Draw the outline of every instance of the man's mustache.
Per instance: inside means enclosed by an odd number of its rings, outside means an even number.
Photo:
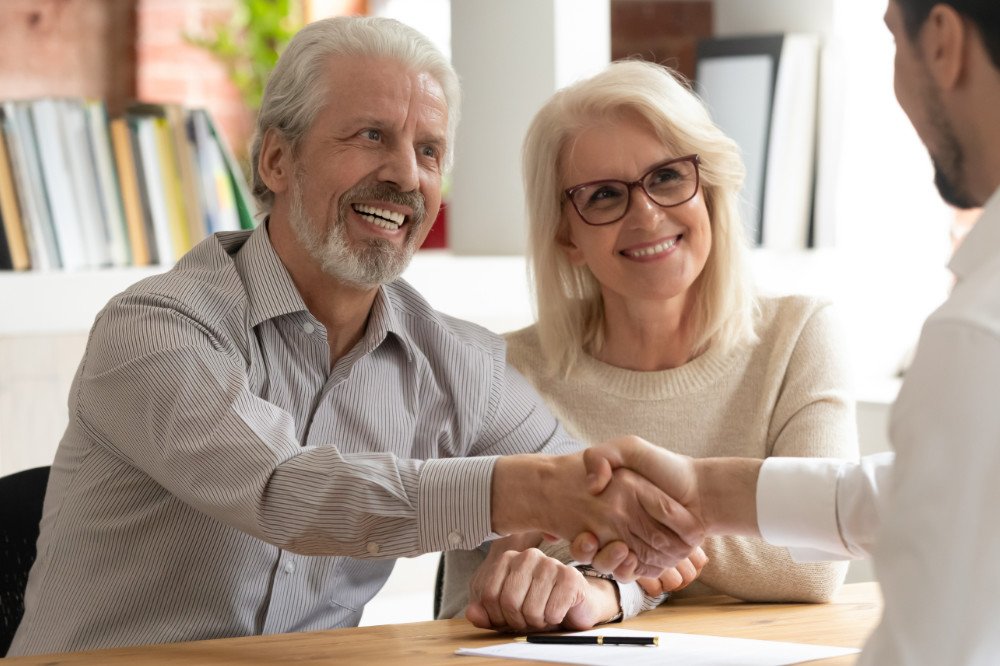
[[[426,215],[425,197],[419,192],[402,192],[390,185],[383,183],[376,184],[360,184],[345,192],[342,198],[342,208],[346,208],[348,201],[368,200],[381,201],[407,207],[411,209],[410,219],[411,227],[419,227],[423,222]]]

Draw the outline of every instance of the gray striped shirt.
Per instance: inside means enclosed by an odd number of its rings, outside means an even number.
[[[535,451],[558,453],[575,448],[525,380],[506,363],[503,340],[482,328],[437,313],[403,280],[381,288],[361,341],[331,368],[325,329],[307,310],[262,226],[255,231],[219,234],[201,243],[168,272],[142,281],[114,298],[98,316],[69,397],[70,423],[58,449],[45,502],[37,559],[28,583],[25,614],[10,655],[356,626],[363,608],[389,576],[395,558],[439,550],[474,547],[490,535],[490,482],[496,455]]]

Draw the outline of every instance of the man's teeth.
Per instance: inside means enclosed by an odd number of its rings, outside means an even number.
[[[363,216],[367,221],[381,228],[389,230],[397,230],[405,220],[404,214],[366,205],[355,205],[354,210]]]
[[[675,246],[680,238],[680,235],[667,241],[648,247],[637,250],[626,251],[627,256],[634,257],[646,257],[665,252]]]

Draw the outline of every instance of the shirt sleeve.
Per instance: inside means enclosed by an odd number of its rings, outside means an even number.
[[[883,453],[865,457],[858,463],[832,459],[771,457],[764,461],[758,478],[757,497],[758,523],[762,537],[769,543],[788,548],[794,558],[801,562],[863,558],[869,556],[879,527],[889,486],[894,454]]]
[[[125,296],[112,303],[96,322],[71,402],[71,415],[95,442],[129,461],[186,504],[218,520],[279,547],[299,554],[391,558],[478,544],[490,534],[490,488],[494,459],[486,449],[481,456],[429,461],[402,459],[385,452],[346,454],[334,447],[300,447],[292,415],[254,394],[249,385],[247,363],[238,338],[170,299],[146,294]]]

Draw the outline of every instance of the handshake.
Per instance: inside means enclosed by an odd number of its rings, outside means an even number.
[[[497,461],[492,498],[494,530],[505,534],[538,530],[570,541],[573,559],[627,582],[640,577],[654,577],[689,556],[707,536],[715,534],[757,535],[755,492],[761,460],[734,458],[693,459],[654,446],[639,438],[626,435],[566,456],[511,456]]]
[[[695,459],[658,448],[637,437],[620,437],[567,456],[512,456],[499,459],[495,468],[492,497],[494,531],[515,535],[496,544],[470,583],[470,605],[465,614],[476,626],[523,631],[562,625],[567,628],[587,628],[612,617],[585,597],[586,586],[578,571],[531,548],[540,542],[537,532],[567,540],[572,559],[625,583],[638,579],[643,589],[651,595],[685,586],[699,574],[707,559],[699,547],[707,535],[757,535],[756,487],[761,461],[741,458]]]

